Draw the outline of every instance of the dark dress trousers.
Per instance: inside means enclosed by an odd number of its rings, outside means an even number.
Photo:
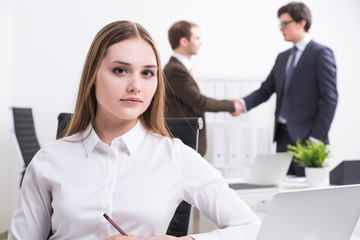
[[[202,130],[200,130],[198,152],[204,157],[206,150],[206,123],[204,115],[205,112],[217,112],[222,111],[231,112],[235,110],[233,102],[228,100],[218,100],[204,96],[200,93],[200,89],[190,73],[181,62],[174,57],[171,57],[164,69],[164,73],[166,84],[166,92],[165,117],[170,118],[199,117],[203,118],[204,125]]]
[[[283,114],[286,121],[286,130],[293,143],[298,139],[303,140],[311,136],[328,144],[328,132],[336,109],[338,98],[336,83],[336,66],[334,56],[332,50],[311,40],[304,50],[298,62],[295,67],[287,85],[286,91],[283,89],[285,77],[286,64],[291,53],[290,49],[279,54],[274,65],[272,70],[265,81],[262,83],[260,88],[244,98],[247,110],[251,109],[268,100],[273,93],[276,93],[275,127],[274,136],[274,141],[277,141],[278,132],[280,128],[285,129],[277,124],[281,105],[284,104]]]

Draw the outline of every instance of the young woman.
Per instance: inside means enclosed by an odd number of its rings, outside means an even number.
[[[89,50],[83,69],[74,115],[66,137],[42,148],[36,155],[27,169],[18,205],[15,211],[9,233],[9,239],[46,239],[50,228],[54,234],[50,239],[102,239],[165,240],[178,239],[187,240],[216,239],[227,240],[255,239],[260,226],[259,218],[239,199],[234,191],[230,189],[220,173],[213,168],[200,155],[177,139],[171,139],[164,124],[163,108],[164,104],[164,84],[158,51],[149,33],[139,24],[126,21],[118,21],[105,26],[96,36]],[[164,235],[175,210],[183,199],[196,207],[218,225],[220,229],[207,233],[178,238]],[[102,216],[107,213],[129,236],[123,236]]]

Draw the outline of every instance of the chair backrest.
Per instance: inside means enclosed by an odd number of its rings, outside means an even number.
[[[168,128],[171,132],[173,136],[180,139],[185,144],[197,151],[199,130],[203,128],[203,123],[202,118],[166,118],[165,120]]]
[[[202,118],[166,118],[165,120],[168,128],[174,137],[178,138],[183,141],[183,143],[191,147],[197,151],[199,130],[203,128],[203,123]],[[185,236],[188,234],[189,223],[190,219],[191,209],[191,205],[185,201],[182,201],[177,208],[173,217],[170,223],[166,234],[178,237]],[[58,120],[57,139],[63,137],[69,125],[72,115],[71,113],[60,113],[58,116]]]
[[[30,108],[23,108],[11,107],[13,123],[12,132],[14,137],[15,143],[20,160],[24,168],[22,175],[23,176],[26,168],[36,153],[40,148],[40,146],[36,135],[33,118],[32,109]],[[22,180],[21,178],[20,185],[21,187]]]
[[[27,167],[33,157],[40,148],[40,146],[36,135],[33,118],[32,109],[30,108],[19,108],[13,107],[9,109],[12,111],[13,119],[13,131],[15,138],[19,154],[24,167]]]
[[[202,118],[166,118],[166,123],[168,128],[171,132],[173,136],[180,139],[185,144],[191,147],[195,150],[197,150],[198,144],[198,140],[199,130],[203,128],[203,123]],[[189,224],[191,212],[191,205],[185,201],[182,201],[177,208],[167,230],[167,235],[171,235],[177,237],[186,236],[188,233]]]

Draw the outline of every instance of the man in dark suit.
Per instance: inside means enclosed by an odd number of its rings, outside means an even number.
[[[296,3],[292,2],[282,7],[278,11],[278,15],[280,22],[280,29],[283,34],[285,40],[293,43],[294,47],[279,54],[276,60],[272,70],[259,89],[242,99],[243,107],[245,112],[268,100],[273,93],[276,93],[275,127],[274,136],[274,140],[277,144],[277,152],[286,152],[288,143],[294,145],[298,139],[303,140],[308,139],[314,142],[321,141],[328,145],[328,133],[336,109],[338,98],[336,83],[336,67],[334,57],[332,50],[325,46],[319,44],[312,40],[308,32],[311,25],[311,14],[307,6],[302,3]],[[304,176],[304,170],[293,161],[288,172],[289,175],[293,175]]]
[[[198,152],[204,157],[206,150],[206,126],[204,112],[217,112],[221,111],[230,112],[233,116],[237,116],[242,110],[240,100],[218,100],[202,95],[192,73],[190,60],[191,56],[196,54],[201,44],[198,25],[185,21],[178,21],[168,31],[169,40],[172,48],[174,51],[172,56],[167,64],[164,68],[164,73],[166,81],[166,103],[165,116],[171,118],[198,117],[202,117],[204,124],[203,128],[199,134],[199,139]]]

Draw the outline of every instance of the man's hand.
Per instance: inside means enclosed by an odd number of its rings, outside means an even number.
[[[231,115],[235,117],[236,116],[240,115],[243,111],[243,109],[244,109],[242,104],[240,100],[238,99],[231,99],[231,100],[234,104],[235,111],[234,112],[230,112]]]

